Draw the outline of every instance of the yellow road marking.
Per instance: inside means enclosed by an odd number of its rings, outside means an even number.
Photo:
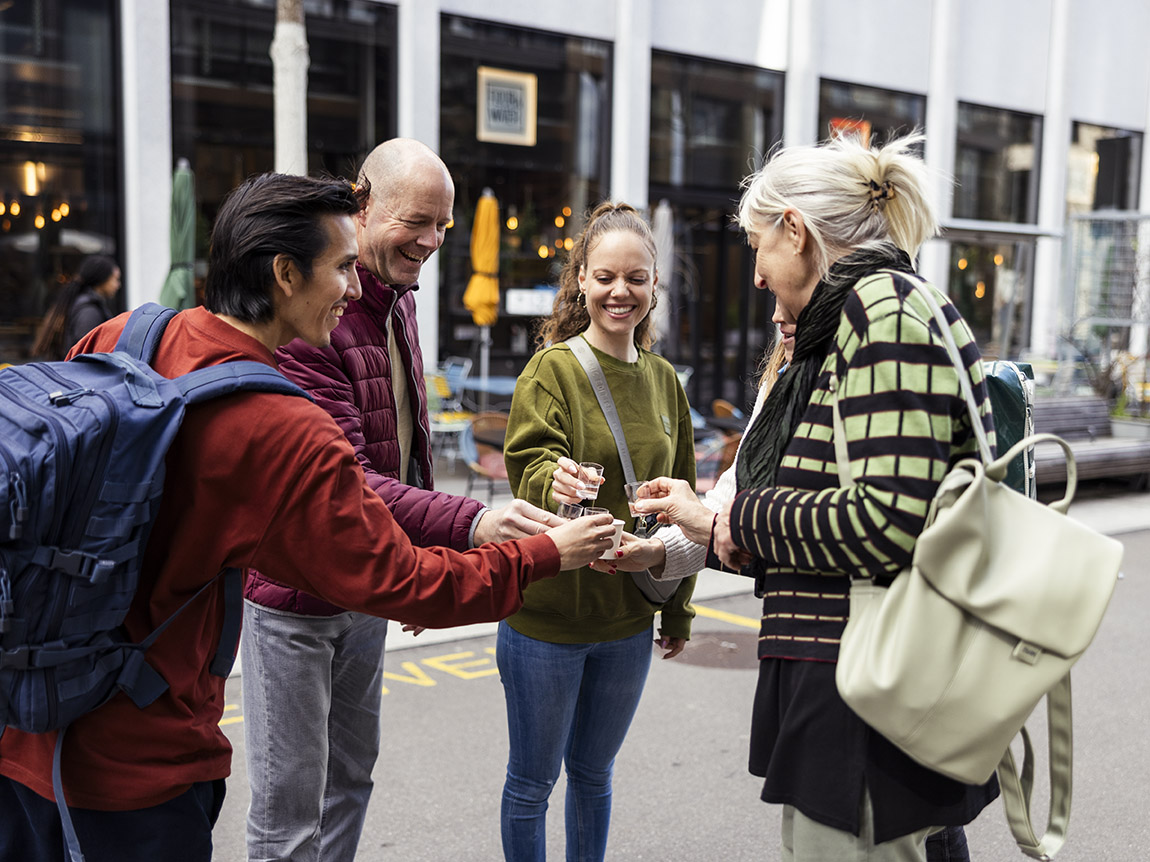
[[[490,664],[489,658],[470,661],[459,661],[474,657],[474,652],[460,652],[431,657],[421,660],[422,664],[461,679],[471,679],[497,674],[497,668],[487,667],[482,670],[471,670],[477,667]],[[436,681],[414,662],[404,661],[399,663],[407,675],[384,671],[384,678],[393,682],[402,682],[424,687],[436,686]],[[718,620],[742,627],[758,630],[761,620],[711,608],[703,605],[695,604],[694,608],[698,616]],[[243,715],[223,717],[218,724],[225,726],[244,722]],[[226,704],[225,712],[239,710],[239,704]],[[483,652],[493,655],[495,651],[493,647],[486,647]]]
[[[696,604],[693,606],[698,616],[724,621],[747,628],[759,629],[761,620],[719,610]]]

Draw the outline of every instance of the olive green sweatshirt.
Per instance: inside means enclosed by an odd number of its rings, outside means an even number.
[[[607,508],[632,532],[635,524],[626,504],[624,473],[613,436],[584,369],[566,344],[558,344],[536,353],[518,379],[512,404],[504,452],[512,490],[518,497],[552,512],[558,507],[551,494],[553,474],[560,456],[603,464],[605,477],[594,505]],[[667,476],[696,481],[692,426],[687,398],[670,363],[655,354],[640,349],[637,363],[623,362],[592,348],[603,370],[617,408],[638,481]],[[642,595],[629,573],[609,574],[583,567],[528,586],[523,608],[507,620],[512,627],[526,636],[557,643],[583,643],[615,640],[637,634],[650,626],[654,613],[660,609]],[[688,605],[696,577],[687,577],[662,610],[661,633],[669,637],[688,637],[694,610]]]

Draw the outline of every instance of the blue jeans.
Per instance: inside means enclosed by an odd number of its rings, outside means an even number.
[[[159,805],[128,811],[102,811],[72,807],[68,809],[86,862],[210,862],[212,855],[212,829],[222,808],[226,790],[224,779],[196,783],[181,795]],[[23,785],[6,777],[0,778],[0,862],[66,862],[69,858],[64,840],[60,814],[55,802],[45,799]]]
[[[926,854],[927,862],[969,862],[970,859],[967,840],[962,826],[949,826],[927,838],[926,845]]]
[[[501,827],[504,855],[507,862],[542,862],[546,855],[545,821],[549,795],[565,762],[567,775],[566,810],[566,857],[569,862],[597,862],[604,859],[610,819],[613,763],[636,711],[650,666],[652,630],[616,641],[580,644],[552,643],[529,638],[502,621],[498,629],[496,657],[507,705],[510,750],[501,811]]]
[[[372,771],[379,752],[383,662],[387,620],[348,611],[331,617],[312,617],[271,609],[245,600],[241,653],[246,758],[251,794],[246,836],[249,862],[311,862],[354,859],[372,789]]]

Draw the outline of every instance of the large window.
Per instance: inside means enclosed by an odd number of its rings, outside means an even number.
[[[33,2],[0,3],[0,297],[0,363],[26,361],[39,322],[61,286],[74,275],[83,257],[94,252],[118,256],[122,231],[120,207],[118,64],[116,58],[114,0],[40,0]],[[124,272],[125,283],[133,274]]]
[[[582,227],[585,212],[607,196],[611,114],[610,95],[611,46],[604,42],[499,25],[447,15],[442,18],[440,152],[456,180],[455,221],[441,250],[440,341],[442,354],[471,356],[478,366],[481,333],[461,301],[471,273],[470,236],[475,207],[484,189],[490,189],[498,202],[501,222],[499,265],[500,291],[555,287],[564,252]],[[486,79],[506,82],[503,97],[517,99],[528,94],[515,84],[535,77],[534,143],[479,141],[477,117],[480,66]],[[518,374],[533,348],[535,314],[509,314],[506,299],[489,333],[491,374]]]
[[[1030,318],[1029,300],[1033,269],[1034,243],[1032,239],[953,232],[947,235],[950,239],[950,267],[949,294],[971,329],[985,358],[1017,358],[1019,348],[1029,342],[1028,322]]]
[[[206,257],[208,233],[216,212],[225,195],[248,176],[274,169],[274,126],[273,71],[269,51],[275,27],[275,4],[256,0],[171,0],[173,156],[188,158],[195,172],[198,217],[197,258]],[[307,140],[309,170],[354,178],[359,162],[377,143],[395,135],[395,8],[364,0],[335,3],[305,1],[306,34],[309,54]]]
[[[774,141],[781,110],[781,76],[774,72],[661,52],[652,53],[651,86],[650,182],[654,185],[719,189],[729,193],[763,156]]]
[[[1076,122],[1072,129],[1072,137],[1068,158],[1067,191],[1067,212],[1071,215],[1106,209],[1137,210],[1138,204],[1142,142],[1140,133]]]
[[[770,296],[753,288],[751,253],[732,220],[742,178],[761,165],[765,156],[781,138],[783,74],[768,70],[654,51],[651,70],[650,199],[663,235],[669,239],[668,254],[674,265],[660,274],[658,320],[661,337],[655,348],[675,364],[692,368],[687,390],[693,404],[706,414],[713,398],[723,398],[741,406],[749,401],[759,361],[773,339]]]
[[[1042,121],[1038,116],[988,107],[961,103],[958,107],[955,170],[957,186],[954,199],[954,216],[958,218],[1000,222],[1033,224],[1037,221],[1038,175]]]
[[[819,139],[823,140],[839,134],[858,134],[865,143],[882,143],[915,130],[921,130],[925,124],[926,100],[924,96],[823,79],[820,83],[819,104]]]

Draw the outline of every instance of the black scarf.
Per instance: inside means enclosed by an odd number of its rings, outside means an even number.
[[[816,287],[809,302],[797,319],[793,359],[774,384],[756,420],[746,432],[736,461],[737,491],[774,486],[783,454],[794,435],[811,399],[820,370],[833,345],[846,299],[857,282],[879,270],[889,269],[912,273],[913,267],[906,253],[892,246],[886,249],[859,250],[835,263]]]

